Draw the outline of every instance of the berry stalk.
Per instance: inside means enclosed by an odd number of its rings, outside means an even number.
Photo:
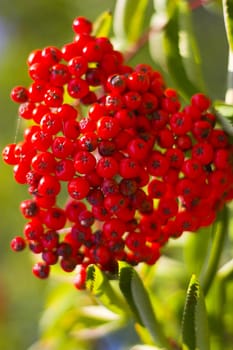
[[[219,263],[224,245],[225,240],[228,230],[229,217],[228,210],[225,206],[219,214],[218,213],[218,218],[216,222],[213,227],[213,235],[214,235],[211,249],[206,268],[203,272],[200,279],[204,296],[207,295],[216,275]]]

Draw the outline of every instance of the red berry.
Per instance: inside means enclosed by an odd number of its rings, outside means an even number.
[[[104,140],[113,138],[117,135],[120,130],[119,124],[117,119],[114,118],[109,116],[105,116],[101,118],[100,118],[97,123],[97,133],[100,138],[104,139]]]
[[[26,245],[24,238],[23,238],[20,236],[15,236],[17,237],[13,238],[10,244],[11,245],[11,249],[16,252],[17,252],[21,251],[25,249]]]
[[[2,155],[4,162],[10,165],[16,165],[18,163],[18,159],[15,155],[15,151],[16,145],[14,142],[13,144],[9,144],[3,148]]]
[[[114,157],[103,157],[98,160],[98,161],[96,169],[98,175],[104,178],[111,178],[115,176],[117,174],[118,170],[118,164]]]
[[[13,88],[11,92],[11,97],[13,101],[19,103],[23,103],[28,101],[28,91],[25,87],[19,86],[17,86]]]
[[[79,290],[81,290],[85,289],[86,275],[86,267],[82,265],[81,265],[78,270],[74,278],[73,283],[75,287]]]
[[[54,176],[50,175],[46,175],[42,176],[38,184],[37,190],[39,195],[44,196],[56,196],[60,192],[61,186],[59,181]]]
[[[20,205],[20,209],[22,213],[25,218],[32,218],[38,215],[39,211],[39,208],[35,201],[29,199],[27,200],[22,201]]]
[[[76,18],[73,21],[72,27],[75,33],[79,34],[81,33],[85,33],[90,34],[92,30],[92,23],[87,19],[84,17],[80,16]]]
[[[71,197],[77,200],[78,200],[82,199],[86,197],[90,189],[90,187],[88,181],[83,177],[78,177],[73,179],[68,182],[68,191]]]
[[[80,99],[87,95],[89,91],[89,87],[86,81],[80,78],[73,78],[73,79],[69,81],[67,88],[68,92],[71,97]]]
[[[24,232],[23,230],[25,237],[29,240],[35,240],[39,239],[42,235],[44,231],[42,223],[37,219],[34,219],[30,221],[24,226]]]
[[[32,271],[33,271],[33,274],[37,277],[41,279],[46,279],[49,275],[50,269],[49,265],[48,265],[44,262],[39,262],[35,264]]]
[[[77,57],[73,57],[68,63],[68,67],[69,71],[72,75],[76,77],[80,77],[84,74],[85,74],[88,68],[88,63],[85,57],[83,56],[75,56]]]
[[[44,48],[41,53],[41,57],[42,61],[49,65],[50,66],[57,63],[61,60],[62,56],[62,54],[60,50],[57,47],[53,46],[49,46]]]
[[[66,218],[64,210],[60,208],[54,207],[53,208],[49,208],[44,214],[43,219],[43,223],[50,229],[57,230],[61,229],[65,226]]]
[[[93,171],[96,165],[96,160],[94,156],[89,152],[85,151],[80,151],[75,154],[74,163],[74,167],[76,171],[80,174],[87,174]]]
[[[204,111],[208,109],[210,106],[210,99],[208,97],[201,93],[196,93],[198,94],[193,95],[191,99],[191,103],[192,105],[197,107],[200,111]]]

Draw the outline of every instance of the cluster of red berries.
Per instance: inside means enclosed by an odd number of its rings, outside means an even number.
[[[81,16],[73,21],[74,40],[61,48],[49,47],[32,52],[28,59],[28,72],[33,81],[28,88],[17,86],[12,91],[11,96],[14,101],[19,103],[19,117],[33,122],[24,130],[24,140],[16,144],[8,144],[3,151],[3,160],[13,166],[15,180],[21,184],[27,184],[31,198],[23,201],[20,206],[23,216],[28,220],[23,231],[23,237],[17,236],[11,242],[12,249],[19,252],[27,245],[32,252],[41,256],[41,260],[33,268],[34,275],[44,279],[49,275],[50,267],[58,262],[64,271],[71,272],[78,266],[83,277],[88,264],[96,264],[105,271],[116,272],[118,259],[134,265],[143,262],[153,265],[159,257],[161,247],[172,237],[178,237],[185,231],[195,231],[204,226],[210,225],[215,219],[216,213],[225,203],[233,198],[233,181],[232,146],[225,132],[215,127],[217,118],[210,111],[210,100],[200,92],[192,97],[189,105],[182,108],[175,90],[166,87],[161,74],[146,64],[139,64],[133,69],[125,64],[121,53],[115,50],[107,38],[93,36],[91,22]],[[69,198],[64,207],[58,205],[58,198],[65,190]]]

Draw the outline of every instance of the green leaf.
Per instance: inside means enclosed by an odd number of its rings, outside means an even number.
[[[133,43],[138,40],[142,32],[144,18],[146,9],[148,5],[148,0],[117,0],[114,13],[113,21],[113,25],[114,33],[117,39],[118,40],[126,44],[129,43]]]
[[[71,285],[67,283],[60,283],[60,285],[50,291],[47,298],[46,303],[46,307],[42,315],[40,322],[40,328],[43,333],[52,333],[62,328],[62,323],[64,319],[64,315],[70,314],[69,320],[70,322],[66,322],[66,326],[69,328],[73,321],[72,316],[73,318],[73,313],[76,313],[75,308],[75,296],[77,295],[77,291],[73,288],[71,288]]]
[[[128,304],[137,322],[141,323],[142,325],[142,321],[136,305],[132,295],[132,291],[131,286],[132,276],[134,272],[134,270],[131,266],[124,262],[119,262],[119,285],[120,289]]]
[[[169,349],[169,345],[167,340],[155,315],[148,293],[143,284],[143,283],[135,269],[130,265],[124,262],[119,262],[119,285],[122,292],[137,322],[138,322],[148,330],[157,344],[164,345]]]
[[[120,298],[110,283],[109,279],[106,277],[105,273],[100,270],[96,265],[92,265],[88,267],[87,274],[86,287],[97,299],[103,305],[110,310],[118,314],[122,315],[127,312],[127,306]]]
[[[131,348],[129,349],[132,350],[157,350],[162,349],[157,347],[145,345],[136,345]]]
[[[233,51],[233,0],[222,0],[223,5],[223,9],[224,19],[227,36],[228,41],[229,45],[231,51]]]
[[[210,350],[209,339],[209,335],[207,317],[205,306],[204,298],[201,290],[200,285],[195,275],[192,275],[188,288],[186,296],[186,300],[183,314],[182,325],[182,346],[183,350],[197,350],[195,349],[204,350]]]
[[[233,135],[233,105],[224,103],[223,101],[215,101],[213,105],[214,108],[216,112],[218,119],[218,120],[221,124],[223,128],[229,135]]]
[[[171,76],[179,91],[183,96],[185,98],[189,100],[192,95],[201,89],[193,83],[190,79],[185,68],[183,60],[180,49],[180,26],[179,19],[181,15],[181,8],[178,1],[169,1],[167,7],[168,22],[164,29],[164,38],[163,38],[168,70]]]
[[[95,35],[97,37],[108,37],[111,29],[112,23],[112,13],[108,11],[107,11],[103,13],[95,20],[93,27],[93,35]]]
[[[88,314],[84,317],[81,315],[77,323],[77,325],[72,328],[70,335],[76,338],[80,341],[80,340],[84,340],[88,342],[91,340],[104,337],[110,333],[117,330],[125,325],[121,318],[117,315],[113,313],[114,316],[106,320],[106,315],[101,321],[101,313],[105,314],[107,309],[98,304],[99,311],[97,309],[98,315],[94,318],[89,316]]]
[[[197,87],[201,88],[202,91],[205,91],[205,84],[202,71],[202,66],[201,57],[198,45],[194,31],[192,19],[191,15],[190,6],[187,1],[178,1],[179,13],[179,45],[180,51],[185,69],[189,78],[194,82]]]
[[[218,278],[225,283],[233,280],[233,259],[231,259],[231,260],[227,262],[219,269],[218,274]]]

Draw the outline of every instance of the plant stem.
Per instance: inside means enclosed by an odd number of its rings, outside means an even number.
[[[225,206],[219,214],[216,222],[213,227],[213,232],[214,236],[210,253],[209,257],[207,261],[207,265],[201,274],[200,279],[201,284],[204,295],[207,295],[216,274],[224,244],[229,220],[228,214],[228,210]]]
[[[232,279],[233,277],[233,259],[232,259],[226,263],[219,269],[218,273],[218,277],[225,282]]]
[[[227,88],[225,98],[225,102],[228,104],[233,104],[233,53],[230,49],[229,51],[228,65],[227,82]]]

